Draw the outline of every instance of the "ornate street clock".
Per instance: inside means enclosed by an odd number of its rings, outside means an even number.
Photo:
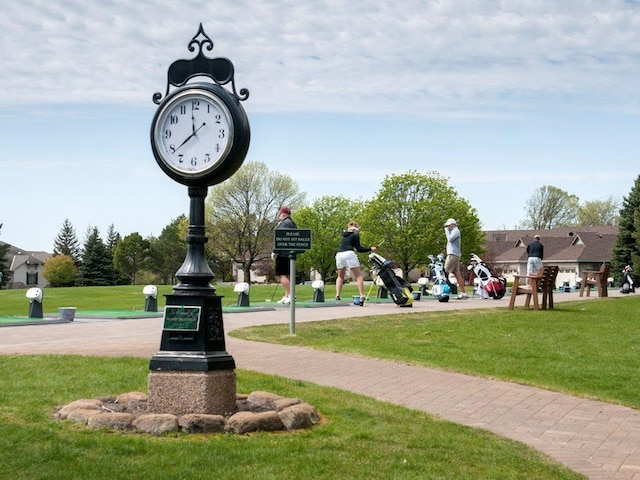
[[[248,151],[250,136],[249,122],[241,103],[250,96],[247,89],[236,92],[233,63],[226,58],[208,58],[202,50],[213,50],[213,43],[200,26],[198,31],[188,44],[189,51],[199,50],[195,58],[173,61],[168,70],[167,87],[164,97],[160,92],[153,94],[153,101],[159,106],[152,120],[150,137],[153,154],[160,168],[172,179],[188,187],[190,202],[187,255],[176,276],[179,282],[167,296],[160,350],[151,358],[149,409],[161,409],[166,398],[180,398],[182,404],[189,404],[193,399],[186,393],[191,389],[166,383],[162,371],[217,372],[223,376],[205,378],[219,387],[221,378],[235,389],[234,359],[225,351],[221,298],[210,283],[214,277],[204,254],[204,245],[206,241],[204,222],[204,205],[208,187],[222,182],[234,174],[242,164]],[[235,407],[235,396],[224,390],[225,397],[218,407],[222,410]],[[192,377],[183,376],[185,382]]]

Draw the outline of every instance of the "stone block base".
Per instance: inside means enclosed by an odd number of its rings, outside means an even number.
[[[147,413],[168,413],[176,415],[180,415],[197,413],[202,414],[228,415],[236,412],[236,381],[235,370],[218,370],[203,372],[181,371],[163,371],[150,373],[148,377],[148,390]]]

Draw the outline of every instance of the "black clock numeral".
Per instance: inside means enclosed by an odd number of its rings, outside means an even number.
[[[178,163],[183,163],[184,159],[183,158],[183,154],[179,154],[178,157]]]
[[[170,139],[171,137],[171,131],[170,129],[166,129],[164,133],[164,138],[166,139]]]
[[[181,115],[185,115],[186,113],[186,105],[180,105],[180,113]]]
[[[204,162],[205,164],[210,162],[211,158],[209,153],[206,153],[205,155]]]
[[[193,100],[192,103],[192,110],[199,110],[200,106],[200,101],[198,100]]]
[[[197,157],[192,157],[191,160],[191,166],[196,167],[197,165]]]
[[[221,114],[216,114],[215,117],[215,122],[216,124],[220,124],[221,122],[221,116],[222,118]]]
[[[220,144],[216,144],[216,145],[215,149],[218,154],[221,150]]]
[[[173,125],[177,124],[178,122],[178,116],[176,115],[171,115],[170,118],[170,124]]]
[[[175,153],[176,149],[175,144],[170,144],[169,146],[169,150],[171,154]]]
[[[225,129],[219,129],[219,131],[218,138],[223,139],[226,137],[226,133]]]

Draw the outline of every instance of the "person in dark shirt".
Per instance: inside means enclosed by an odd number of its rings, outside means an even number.
[[[290,277],[290,260],[287,251],[282,251],[274,250],[273,254],[275,262],[275,273],[284,289],[284,296],[277,303],[284,304],[289,304],[291,301],[290,294],[291,290]],[[284,206],[279,211],[279,219],[276,229],[293,229],[298,228],[291,217],[291,211],[289,207]]]
[[[360,305],[364,305],[364,281],[356,251],[361,253],[375,251],[377,247],[363,247],[360,242],[359,227],[356,221],[350,221],[347,226],[347,230],[343,231],[336,257],[336,263],[338,275],[336,282],[336,300],[340,300],[341,292],[347,269],[350,269],[356,277],[357,284],[359,292],[361,298]]]
[[[536,274],[542,265],[543,258],[544,252],[544,248],[540,240],[540,236],[535,234],[534,240],[527,245],[528,262],[527,263],[527,274],[529,275]]]

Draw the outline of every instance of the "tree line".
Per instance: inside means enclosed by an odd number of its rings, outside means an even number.
[[[301,281],[314,269],[326,282],[335,280],[335,254],[342,231],[351,218],[360,222],[362,244],[379,246],[378,251],[406,273],[416,268],[427,270],[429,254],[443,253],[446,242],[442,226],[448,217],[455,218],[463,234],[463,263],[472,252],[483,255],[485,237],[476,210],[449,185],[448,179],[433,171],[421,173],[414,171],[387,176],[372,199],[350,199],[343,196],[323,196],[308,204],[305,195],[289,175],[269,170],[263,162],[247,162],[227,181],[210,188],[206,203],[206,232],[209,240],[205,247],[207,260],[218,281],[234,280],[234,267],[238,265],[248,279],[251,271],[273,278],[272,250],[277,213],[281,206],[288,205],[299,228],[311,229],[313,248],[296,258]],[[158,237],[143,238],[137,231],[123,237],[111,225],[103,241],[96,226],[87,229],[82,247],[70,221],[66,219],[54,243],[54,256],[46,262],[44,275],[52,285],[101,285],[153,283],[171,284],[186,255],[188,219],[182,215],[169,223]],[[620,225],[620,234],[613,256],[613,270],[621,270],[621,266],[632,264],[636,272],[640,267],[640,176],[629,196],[625,198],[621,210],[614,198],[580,203],[578,198],[552,186],[543,186],[536,190],[525,206],[526,218],[516,228],[543,229],[574,225]]]

